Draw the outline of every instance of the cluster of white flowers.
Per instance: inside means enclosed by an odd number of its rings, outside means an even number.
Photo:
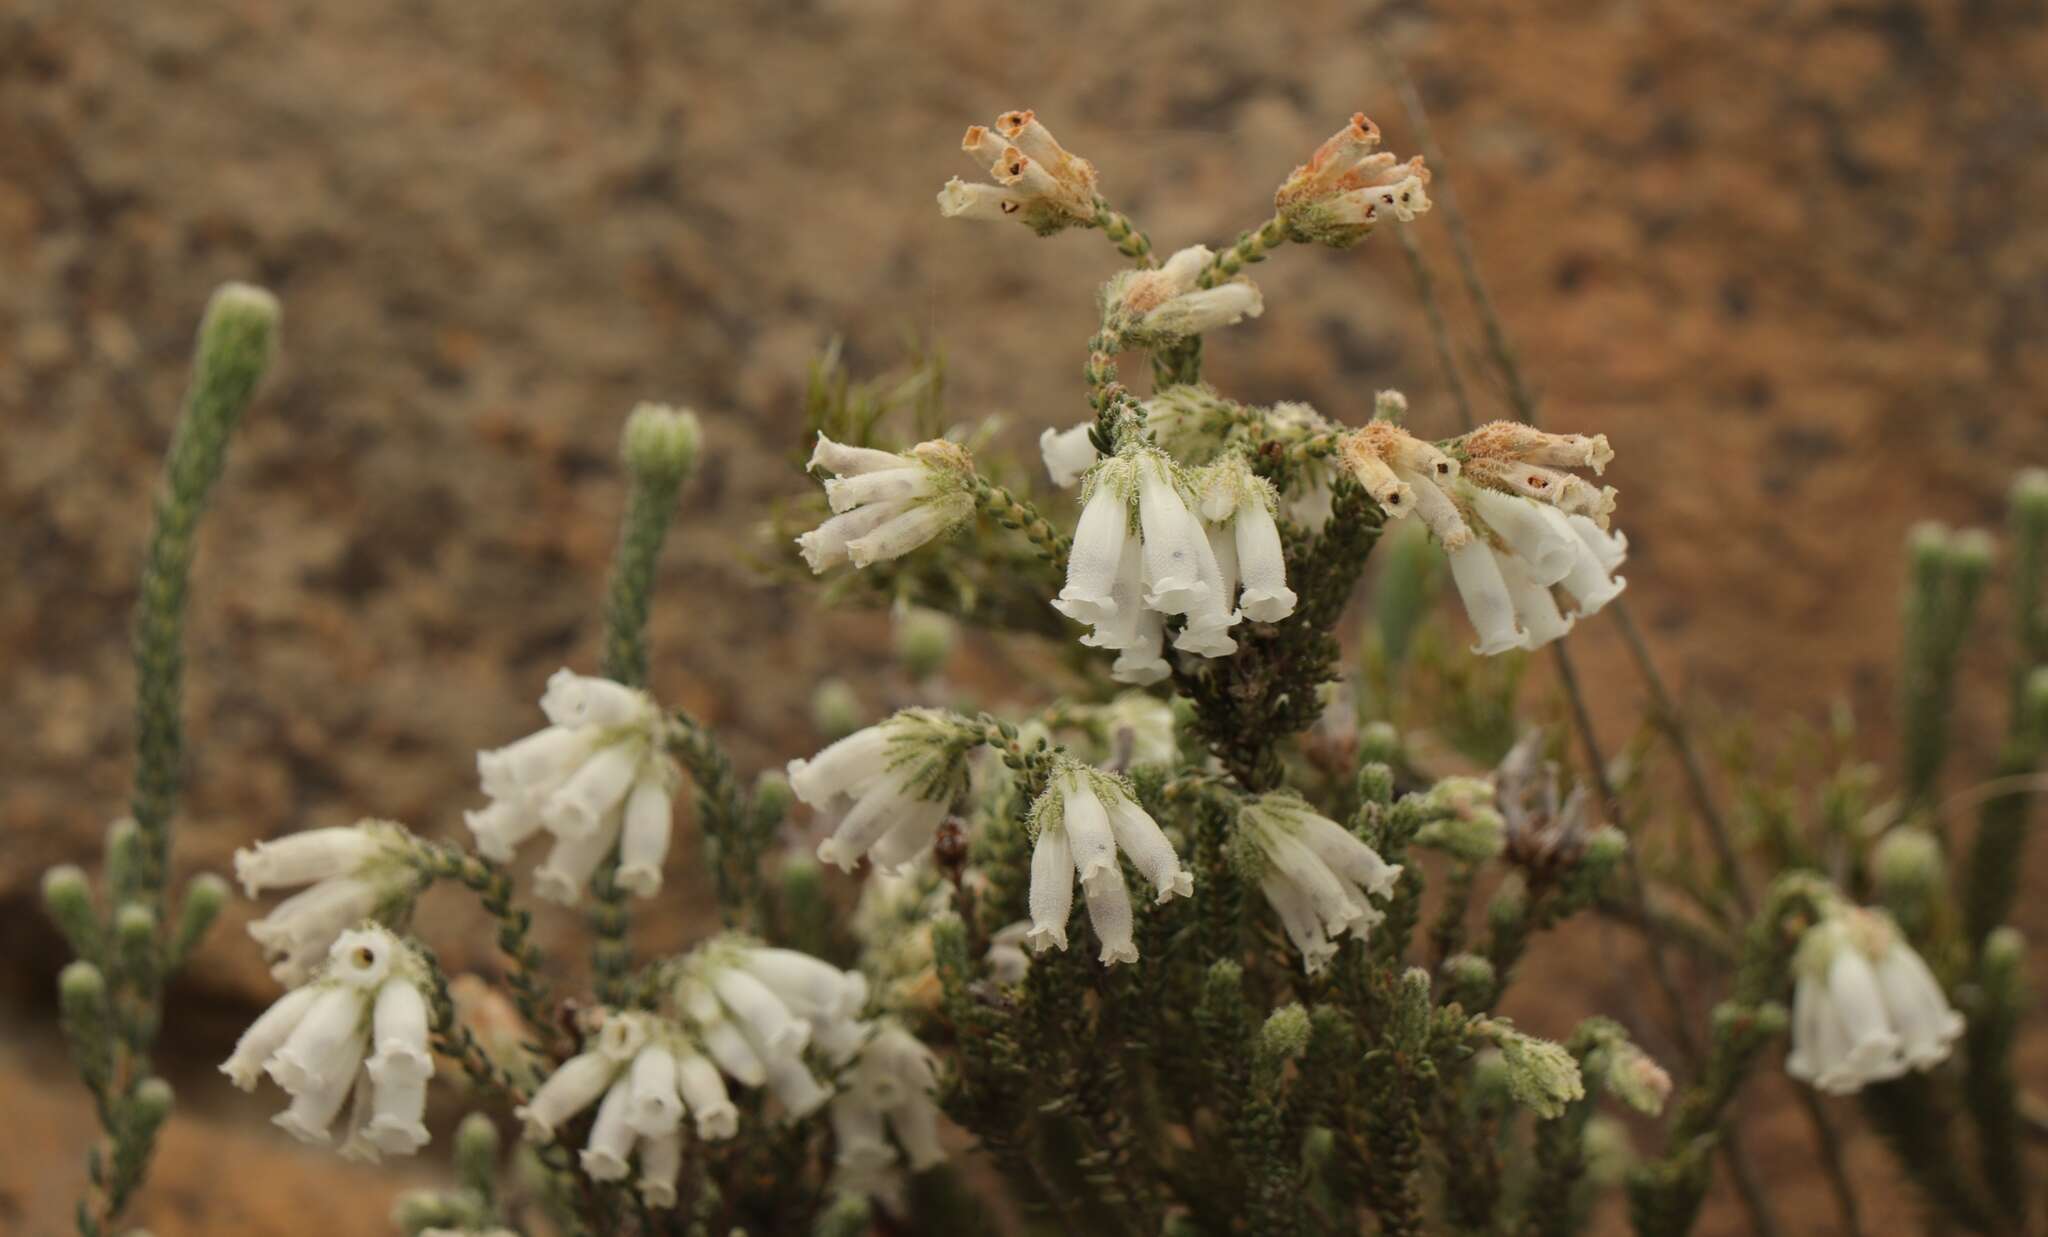
[[[788,763],[789,782],[800,800],[821,811],[845,809],[836,829],[818,848],[818,859],[851,872],[867,857],[882,871],[899,873],[913,866],[931,847],[938,827],[967,783],[967,748],[950,716],[932,709],[908,709],[836,742],[809,759],[795,759]]]
[[[579,1161],[592,1180],[615,1181],[626,1177],[637,1153],[640,1195],[652,1207],[674,1206],[683,1146],[682,1118],[691,1116],[698,1139],[719,1140],[732,1137],[737,1131],[737,1111],[716,1068],[694,1048],[676,1024],[649,1012],[610,1011],[584,1050],[563,1063],[516,1112],[530,1140],[551,1141],[564,1124],[595,1102],[599,1108]]]
[[[478,772],[490,805],[465,815],[479,852],[497,862],[508,862],[520,844],[544,829],[555,839],[536,875],[535,892],[547,899],[572,905],[615,845],[619,851],[618,884],[640,897],[658,893],[672,826],[672,803],[681,775],[664,751],[668,724],[648,694],[612,681],[562,670],[550,677],[540,705],[550,725],[512,744],[477,755]]]
[[[276,1123],[304,1141],[326,1143],[345,1103],[351,1108],[341,1149],[344,1156],[374,1160],[381,1154],[409,1155],[429,1140],[423,1120],[427,1084],[432,1075],[425,965],[401,940],[383,928],[369,926],[340,933],[314,980],[283,995],[246,1031],[221,1069],[241,1089],[252,1092],[265,1072],[293,1098]]]
[[[1192,894],[1192,876],[1182,866],[1170,840],[1133,797],[1129,785],[1120,778],[1069,759],[1059,761],[1045,791],[1031,808],[1030,823],[1035,836],[1029,893],[1030,925],[1024,938],[1037,953],[1055,946],[1065,950],[1075,879],[1080,881],[1092,926],[1101,946],[1099,960],[1106,964],[1136,960],[1131,902],[1118,860],[1119,851],[1154,888],[1157,902]]]
[[[943,216],[983,220],[1017,219],[1044,235],[1072,226],[1093,226],[1097,216],[1096,171],[1088,161],[1065,151],[1029,109],[1003,113],[992,127],[973,125],[966,131],[961,149],[988,172],[996,184],[967,183],[953,177],[938,193],[938,202]]]
[[[1338,952],[1333,938],[1347,931],[1362,941],[1385,916],[1370,900],[1391,896],[1403,867],[1386,863],[1377,852],[1342,826],[1316,813],[1306,802],[1288,793],[1271,793],[1248,801],[1240,811],[1234,840],[1238,869],[1256,880],[1310,974],[1318,973]]]
[[[330,948],[344,930],[410,903],[425,882],[411,861],[415,851],[413,836],[395,823],[366,820],[352,826],[314,829],[238,850],[234,857],[236,876],[249,898],[273,887],[309,886],[280,903],[266,916],[249,923],[248,932],[272,961],[272,977],[288,987],[304,984],[328,959]]]
[[[1307,163],[1296,168],[1276,192],[1275,203],[1284,224],[1294,238],[1341,248],[1359,242],[1387,215],[1406,223],[1431,209],[1426,187],[1431,175],[1420,155],[1402,164],[1393,154],[1377,151],[1381,134],[1361,112],[1342,130],[1320,145]]]
[[[1160,450],[1141,448],[1097,463],[1088,474],[1086,497],[1071,549],[1065,585],[1053,604],[1063,615],[1093,627],[1082,643],[1118,651],[1111,675],[1120,681],[1149,685],[1171,673],[1165,658],[1165,621],[1182,615],[1185,624],[1172,643],[1175,649],[1205,657],[1227,656],[1238,648],[1229,630],[1242,618],[1271,623],[1292,613],[1296,596],[1286,587],[1284,554],[1273,515],[1273,490],[1234,458],[1190,475]],[[1207,524],[1196,511],[1212,515]]]
[[[1263,314],[1263,302],[1258,289],[1248,281],[1233,280],[1202,288],[1200,278],[1216,256],[1204,245],[1180,249],[1159,267],[1121,271],[1105,284],[1101,294],[1104,321],[1121,342],[1155,348]]]
[[[947,1157],[939,1137],[939,1111],[934,1095],[937,1085],[936,1059],[929,1049],[892,1017],[875,1022],[830,1104],[829,1115],[836,1143],[832,1188],[840,1192],[869,1194],[901,1203],[903,1161],[915,1173],[932,1167]],[[892,1133],[902,1152],[890,1143]]]
[[[1345,435],[1340,452],[1345,465],[1392,520],[1416,513],[1447,552],[1454,582],[1480,639],[1475,651],[1485,654],[1540,647],[1566,634],[1577,616],[1593,614],[1621,592],[1626,581],[1611,574],[1626,557],[1627,539],[1606,529],[1615,491],[1596,487],[1557,468],[1583,466],[1600,473],[1613,456],[1604,436],[1551,435],[1517,423],[1494,422],[1461,438],[1462,462],[1389,422],[1377,422]],[[1573,614],[1562,611],[1552,589],[1561,589],[1573,602]]]
[[[820,432],[809,466],[832,474],[823,484],[833,517],[796,539],[803,557],[814,573],[849,562],[857,568],[902,556],[963,524],[974,512],[974,498],[961,484],[973,471],[966,449],[945,440],[931,440],[903,454],[837,443]]]
[[[1795,984],[1791,1051],[1785,1064],[1789,1073],[1828,1094],[1851,1094],[1870,1083],[1899,1077],[1909,1070],[1926,1070],[1946,1059],[1964,1029],[1964,1019],[1949,1004],[1936,978],[1885,913],[1843,906],[1806,931],[1794,962]]]

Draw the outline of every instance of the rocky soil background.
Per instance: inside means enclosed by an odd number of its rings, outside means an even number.
[[[2014,468],[2048,461],[2047,35],[2039,2],[1903,0],[1207,6],[1166,0],[986,6],[855,0],[770,5],[260,0],[183,4],[13,0],[0,16],[0,679],[14,722],[0,764],[0,1231],[62,1232],[89,1120],[52,1028],[56,944],[37,913],[34,879],[49,862],[85,859],[125,798],[132,685],[125,640],[140,543],[200,304],[220,280],[261,281],[286,305],[283,360],[238,443],[201,556],[190,633],[192,769],[181,862],[218,869],[250,838],[376,813],[447,831],[472,799],[471,753],[525,730],[546,672],[595,660],[595,602],[621,496],[610,461],[620,418],[641,397],[692,404],[706,416],[707,460],[666,559],[655,626],[657,692],[714,722],[749,771],[814,745],[804,706],[818,676],[845,671],[881,708],[887,629],[764,574],[763,519],[808,489],[795,467],[805,363],[835,333],[857,371],[893,366],[913,333],[946,350],[959,414],[1007,413],[1018,435],[1076,420],[1094,287],[1116,264],[1100,238],[943,223],[932,204],[966,123],[1031,105],[1164,247],[1226,239],[1263,216],[1271,184],[1361,106],[1406,156],[1416,141],[1371,52],[1376,37],[1406,56],[1432,109],[1485,266],[1555,422],[1613,439],[1638,610],[1689,699],[1716,712],[1818,718],[1839,698],[1855,704],[1873,754],[1887,750],[1901,535],[1914,518],[1993,523]],[[159,1234],[382,1233],[390,1195],[433,1164],[370,1175],[292,1145],[209,1069],[271,991],[234,911],[176,996],[167,1064],[182,1101],[140,1216]],[[1350,254],[1287,252],[1257,272],[1269,311],[1211,343],[1211,378],[1245,399],[1299,398],[1356,421],[1378,386],[1406,389],[1423,429],[1452,428],[1406,268],[1384,238]],[[1591,929],[1527,980],[1519,1016],[1543,1031],[1637,1000],[1627,945]],[[1833,1215],[1781,1083],[1768,1084],[1753,1150],[1792,1233],[1828,1233]],[[1597,621],[1574,638],[1617,738],[1642,705],[1613,632]],[[1964,752],[1983,759],[1996,717],[1996,646],[1972,651]],[[1855,1133],[1849,1155],[1878,1220],[1906,1214],[1877,1148]],[[679,943],[697,920],[688,879],[648,935]],[[952,673],[995,683],[1003,651],[970,642]],[[1702,1232],[1747,1232],[1740,1210],[1720,1199]],[[1417,232],[1451,283],[1440,213]],[[2048,1048],[2035,1042],[2022,1069],[2048,1081]]]

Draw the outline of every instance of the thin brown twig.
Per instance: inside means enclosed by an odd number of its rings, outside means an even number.
[[[1469,395],[1458,367],[1442,306],[1435,292],[1434,278],[1410,229],[1403,227],[1396,230],[1423,305],[1432,341],[1443,377],[1458,414],[1461,430],[1470,431],[1476,424]]]

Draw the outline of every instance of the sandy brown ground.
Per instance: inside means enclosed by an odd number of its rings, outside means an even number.
[[[870,618],[820,614],[810,592],[762,580],[758,523],[806,485],[792,467],[804,361],[834,333],[860,368],[889,366],[912,330],[947,349],[961,412],[1005,411],[1022,427],[1074,421],[1093,287],[1115,264],[1100,240],[942,223],[932,205],[965,123],[1029,104],[1102,168],[1106,191],[1168,245],[1225,239],[1260,217],[1273,181],[1358,107],[1406,154],[1414,142],[1367,43],[1384,36],[1406,53],[1434,110],[1486,266],[1555,422],[1611,436],[1632,545],[1631,592],[1668,668],[1701,705],[1812,718],[1847,697],[1878,744],[1888,729],[1900,534],[1914,517],[1991,522],[2013,468],[2048,461],[2048,275],[2047,44],[2040,5],[2006,0],[1454,5],[1082,3],[988,6],[849,0],[794,5],[256,0],[179,4],[14,0],[0,11],[0,666],[17,723],[0,751],[0,988],[8,997],[0,1049],[0,1230],[58,1232],[76,1176],[81,1112],[63,1083],[47,995],[59,955],[34,909],[33,878],[50,861],[85,858],[125,792],[131,684],[124,639],[140,539],[199,304],[222,279],[260,280],[288,307],[282,365],[240,441],[202,555],[191,627],[193,770],[182,863],[215,868],[250,837],[377,812],[445,830],[470,800],[469,753],[519,731],[548,669],[593,658],[593,606],[619,498],[609,461],[619,417],[643,396],[703,409],[709,458],[664,568],[656,689],[718,724],[748,770],[811,744],[802,706],[818,674],[875,659],[887,637]],[[234,913],[179,995],[194,1014],[168,1045],[184,1106],[142,1214],[159,1234],[281,1232],[316,1193],[325,1232],[377,1232],[391,1185],[290,1147],[205,1069],[268,991]],[[1289,252],[1258,272],[1269,312],[1211,344],[1211,378],[1248,399],[1301,398],[1355,420],[1381,385],[1407,389],[1425,429],[1452,428],[1409,281],[1393,244],[1344,255]],[[1528,978],[1524,1016],[1547,1028],[1642,1000],[1622,943],[1590,930]],[[1758,1160],[1795,1233],[1832,1231],[1812,1158],[1775,1082],[1759,1090]],[[1617,736],[1640,705],[1612,631],[1598,623],[1574,638]],[[1912,1227],[1876,1148],[1858,1132],[1850,1151],[1880,1233]],[[1993,648],[1971,653],[1965,751],[1981,758],[1995,718]],[[649,931],[680,941],[694,912],[680,903]],[[1701,1231],[1745,1231],[1724,1197]],[[1439,216],[1419,232],[1449,277]]]

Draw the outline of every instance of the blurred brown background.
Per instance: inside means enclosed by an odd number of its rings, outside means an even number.
[[[1370,51],[1375,36],[1405,55],[1431,107],[1485,266],[1554,422],[1612,438],[1637,611],[1690,701],[1717,711],[1817,718],[1838,698],[1855,703],[1874,753],[1888,733],[1900,536],[1913,518],[1992,523],[2014,468],[2047,461],[2048,35],[2035,0],[1397,5],[1048,2],[984,7],[871,0],[754,4],[231,0],[182,4],[9,0],[0,13],[0,673],[15,722],[0,753],[0,1233],[62,1230],[89,1121],[50,1021],[57,950],[33,892],[45,864],[88,858],[126,795],[131,687],[125,637],[140,544],[200,305],[220,280],[260,281],[286,305],[283,360],[237,444],[200,562],[191,626],[192,771],[180,860],[217,869],[249,838],[374,812],[445,830],[471,800],[470,753],[524,730],[545,672],[594,658],[595,600],[620,498],[610,459],[620,418],[641,397],[692,404],[706,414],[707,462],[664,565],[655,687],[719,725],[747,771],[810,748],[809,687],[833,666],[870,685],[888,639],[872,616],[820,614],[812,592],[763,579],[761,521],[807,486],[793,466],[805,361],[837,333],[856,371],[889,368],[915,332],[947,351],[957,413],[1005,412],[1025,435],[1079,418],[1081,344],[1114,255],[1099,238],[942,222],[933,204],[965,124],[1031,105],[1165,248],[1228,238],[1264,216],[1272,184],[1361,106],[1405,157],[1416,141]],[[436,1160],[371,1174],[292,1146],[209,1069],[270,991],[235,908],[182,988],[165,1055],[182,1100],[140,1215],[160,1234],[381,1233],[392,1188],[431,1176]],[[1301,398],[1356,421],[1378,386],[1405,388],[1426,431],[1451,428],[1406,267],[1386,237],[1348,254],[1286,251],[1257,273],[1269,311],[1211,342],[1210,378],[1245,399]],[[1638,977],[1607,934],[1584,934],[1526,982],[1524,1020],[1555,1032],[1580,1011],[1630,1009]],[[1751,1142],[1794,1233],[1832,1231],[1801,1124],[1772,1118]],[[1606,623],[1574,636],[1616,741],[1633,727],[1641,697]],[[1972,652],[1964,756],[1981,760],[1995,721],[1995,647]],[[1876,1148],[1851,1134],[1874,1234],[1910,1227]],[[1439,212],[1416,225],[1445,285],[1452,281]],[[656,940],[683,940],[686,904],[648,929]],[[1702,1232],[1747,1230],[1723,1197]],[[970,644],[953,673],[971,680],[992,652]]]

